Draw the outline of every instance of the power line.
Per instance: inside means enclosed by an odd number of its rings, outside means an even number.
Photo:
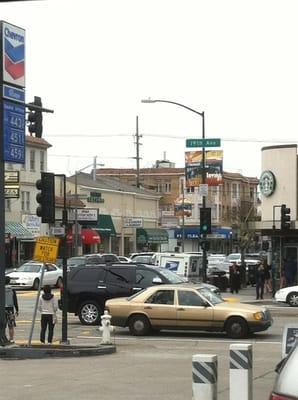
[[[98,138],[121,137],[135,136],[131,133],[118,133],[96,134],[89,134],[83,133],[85,134],[48,134],[47,137],[56,138],[77,138],[81,139],[83,136],[89,138],[97,139]],[[298,139],[282,139],[276,138],[272,139],[252,138],[241,138],[220,138],[222,142],[241,142],[264,143],[283,143],[287,144],[298,143]],[[160,134],[144,133],[141,135],[145,138],[146,137],[152,137],[167,138],[183,140],[187,139],[191,135],[184,135],[180,136],[169,134],[170,135],[164,134]]]

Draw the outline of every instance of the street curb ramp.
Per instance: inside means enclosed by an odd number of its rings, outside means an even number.
[[[98,356],[103,355],[112,354],[116,352],[116,346],[112,345],[87,346],[71,345],[43,345],[21,346],[14,345],[8,346],[0,347],[0,359],[9,359],[13,360],[28,359],[56,358],[75,357],[81,357]]]

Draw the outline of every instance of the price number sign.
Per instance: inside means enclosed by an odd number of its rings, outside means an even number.
[[[24,164],[25,162],[25,105],[13,103],[8,101],[3,101],[3,114],[4,148],[4,161],[9,162]]]

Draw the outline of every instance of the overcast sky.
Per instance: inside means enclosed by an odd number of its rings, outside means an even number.
[[[298,75],[297,43],[298,31],[297,16],[298,0],[76,0],[47,0],[19,3],[0,3],[1,19],[26,29],[26,101],[32,101],[34,95],[41,96],[45,107],[54,109],[56,113],[44,115],[44,136],[53,146],[49,151],[49,171],[69,174],[92,163],[94,156],[107,167],[134,167],[136,121],[138,114],[141,139],[141,167],[149,167],[165,156],[179,167],[184,165],[185,138],[200,138],[202,133],[200,116],[177,106],[162,103],[142,104],[140,100],[147,97],[175,101],[205,113],[205,130],[207,138],[221,138],[224,155],[224,170],[259,177],[261,173],[261,147],[274,144],[297,143],[298,121],[297,115]]]

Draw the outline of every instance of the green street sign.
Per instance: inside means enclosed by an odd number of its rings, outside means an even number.
[[[186,147],[220,147],[221,143],[221,140],[218,138],[209,138],[207,139],[186,139]]]

